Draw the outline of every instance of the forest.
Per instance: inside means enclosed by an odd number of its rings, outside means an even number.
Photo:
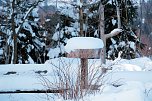
[[[66,41],[72,37],[92,37],[99,38],[103,40],[106,48],[104,54],[106,59],[113,60],[118,57],[118,53],[121,52],[125,53],[120,56],[125,59],[131,59],[142,56],[146,55],[150,56],[152,54],[151,47],[151,15],[151,10],[146,10],[151,8],[151,0],[146,2],[141,0],[140,2],[136,1],[128,0],[112,0],[90,1],[60,1],[58,2],[46,0],[1,0],[0,7],[0,31],[1,35],[0,40],[1,40],[0,51],[0,64],[11,64],[9,63],[17,64],[28,64],[33,63],[38,64],[45,63],[45,61],[52,58],[61,57],[66,55],[64,48]],[[123,29],[121,33],[110,36],[107,35],[113,30],[117,28]],[[107,38],[103,38],[106,34]],[[142,3],[142,5],[139,4]],[[100,7],[103,6],[103,8]]]

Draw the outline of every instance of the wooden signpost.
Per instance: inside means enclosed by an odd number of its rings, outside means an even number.
[[[67,52],[67,57],[70,58],[80,58],[81,65],[80,74],[81,74],[80,79],[81,85],[80,85],[82,89],[87,89],[88,85],[89,87],[88,82],[88,59],[99,59],[102,53],[102,48],[99,48],[95,49],[74,49],[74,51],[72,51],[68,53]]]

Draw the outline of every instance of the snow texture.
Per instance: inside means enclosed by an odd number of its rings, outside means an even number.
[[[112,34],[119,32],[122,32],[122,29],[117,28],[113,30],[109,33]]]
[[[49,53],[46,55],[50,57],[48,58],[57,58],[59,55],[59,53],[62,53],[63,55],[64,51],[64,46],[62,44],[60,47],[52,48],[50,48]]]
[[[69,53],[70,52],[75,50],[76,49],[97,49],[105,47],[104,46],[103,41],[101,39],[90,37],[74,37],[70,39],[67,41],[67,43],[65,47],[65,51]]]
[[[77,7],[78,5],[81,9],[83,5],[83,4],[80,0],[77,0]]]
[[[52,38],[53,40],[57,41],[61,38],[63,37],[63,33],[62,33],[58,31],[56,32],[55,32]]]
[[[114,19],[112,19],[112,24],[115,25],[116,24],[116,20]]]
[[[117,59],[117,61],[113,61],[109,60],[106,62],[108,63],[103,66],[108,67],[112,67],[112,69],[107,72],[107,75],[105,75],[105,81],[101,87],[101,92],[95,94],[91,94],[84,96],[83,99],[78,100],[80,101],[152,101],[152,90],[151,92],[152,86],[152,72],[149,70],[152,70],[152,62],[149,58],[145,57],[141,58],[138,58],[130,60],[121,59]],[[1,65],[0,68],[0,89],[1,91],[10,90],[17,90],[22,89],[20,90],[38,89],[40,90],[45,88],[42,84],[42,79],[40,75],[37,73],[39,73],[51,81],[54,77],[53,74],[53,66],[59,66],[63,67],[61,65],[65,66],[69,63],[71,64],[69,64],[72,68],[68,70],[71,71],[75,71],[73,70],[78,69],[77,66],[80,65],[80,59],[79,59],[58,58],[49,60],[44,64],[31,64],[25,65],[21,64],[15,65]],[[0,94],[0,99],[3,101],[48,101],[47,96],[46,94]],[[93,66],[90,68],[95,68],[99,66],[100,64],[100,59],[89,59],[89,66]],[[53,98],[51,99],[50,97],[50,101],[64,101],[61,97],[57,97],[52,94],[48,94]],[[5,75],[10,71],[15,72],[17,73],[15,74]],[[62,60],[62,63],[59,63],[60,60]],[[69,101],[75,101],[73,100],[66,100]],[[43,71],[47,70],[47,72]],[[91,64],[94,63],[93,65]]]
[[[130,41],[129,43],[131,48],[134,50],[136,49],[135,44],[135,43]]]

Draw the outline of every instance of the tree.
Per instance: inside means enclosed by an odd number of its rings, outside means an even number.
[[[139,42],[140,43],[137,37],[133,31],[133,23],[137,16],[137,8],[133,3],[131,0],[118,0],[118,4],[116,1],[113,1],[107,4],[107,7],[113,8],[116,7],[116,9],[120,8],[120,12],[121,26],[122,24],[121,28],[123,29],[123,32],[120,34],[114,37],[107,40],[107,47],[108,45],[107,54],[109,59],[115,59],[115,57],[117,57],[119,52],[121,51],[126,54],[122,54],[121,57],[127,59],[135,58],[136,56],[136,46]],[[110,11],[112,12],[111,13],[108,11],[106,11],[106,15],[109,12],[110,14],[105,16],[108,17],[109,15],[113,16],[111,18],[107,20],[106,27],[106,29],[112,29],[117,27],[116,25],[118,24],[119,20],[116,20],[116,13],[114,9]],[[106,30],[106,33],[108,33],[108,30]]]
[[[68,22],[68,27],[72,27],[80,34],[75,36],[77,36],[81,35],[80,32],[83,29],[83,36],[91,37],[95,37],[102,38],[105,44],[105,52],[104,59],[106,57],[110,59],[115,59],[120,51],[122,51],[126,54],[121,55],[122,58],[128,58],[126,59],[135,58],[136,54],[136,47],[133,47],[139,42],[137,37],[133,31],[132,27],[134,20],[135,18],[136,20],[136,7],[131,0],[118,0],[116,3],[116,0],[104,0],[102,1],[94,2],[86,1],[83,5],[79,2],[71,4],[71,6],[72,10],[73,8],[77,10],[78,10],[80,4],[81,4],[82,8],[82,12],[80,8],[80,11],[78,11],[83,13],[83,21],[80,20],[81,23],[83,23],[83,28],[80,27],[80,26],[75,27],[76,23],[80,23],[78,21],[79,18],[82,19],[81,17],[77,18],[74,17],[64,12],[64,15],[69,19]],[[68,38],[73,37],[72,35],[72,31],[74,30],[69,30],[67,35],[67,30],[66,33],[62,34],[63,31],[62,30],[65,26],[63,27],[61,23],[60,25],[60,31],[61,33],[57,35],[61,35],[60,36],[58,40],[62,43],[66,44],[66,41],[65,36]],[[120,28],[123,29],[123,32],[121,32],[122,30],[116,28]],[[66,6],[64,10],[68,8],[71,8]],[[76,30],[80,28],[81,30]],[[56,32],[55,35],[57,36]],[[67,11],[67,13],[69,9],[68,9]],[[102,61],[105,62],[105,60]]]
[[[3,17],[4,22],[5,23],[1,24],[1,32],[5,33],[6,34],[5,39],[6,37],[5,45],[6,43],[6,47],[4,53],[4,58],[6,59],[5,63],[15,63],[13,64],[19,63],[23,63],[38,62],[38,61],[33,58],[35,58],[37,57],[41,63],[40,59],[39,58],[43,52],[45,46],[44,41],[42,37],[43,33],[40,33],[41,30],[37,22],[38,22],[38,20],[37,16],[35,16],[36,13],[34,12],[39,3],[43,1],[44,0],[38,0],[30,2],[23,0],[10,0],[12,1],[8,1],[4,6],[4,11],[2,12],[6,12],[2,15]],[[34,56],[33,54],[34,52]]]
[[[139,33],[140,40],[146,45],[143,47],[141,47],[142,55],[144,55],[148,56],[152,54],[152,49],[151,51],[152,43],[151,45],[152,39],[152,29],[151,31],[152,27],[152,17],[151,19],[152,14],[151,9],[152,11],[151,5],[152,7],[152,1],[150,0],[140,0],[140,3],[138,11],[139,16],[138,17],[136,25],[138,25],[140,30]]]
[[[99,15],[99,28],[100,36],[104,43],[103,53],[105,53],[101,55],[104,55],[100,57],[102,57],[102,62],[105,63],[106,63],[106,41],[107,39],[115,36],[121,32],[123,31],[119,28],[121,28],[121,23],[120,16],[119,7],[117,7],[117,13],[118,27],[119,29],[116,29],[112,31],[108,34],[105,35],[104,30],[104,18],[105,20],[104,15],[104,7],[102,3],[102,1],[99,6],[99,11],[98,9]]]
[[[94,36],[94,32],[97,30],[97,26],[98,24],[100,25],[100,29],[98,33],[101,33],[101,38],[107,37],[104,40],[103,38],[106,48],[107,58],[112,59],[116,59],[114,58],[118,57],[118,53],[121,51],[126,54],[121,55],[122,58],[128,58],[126,59],[135,58],[136,50],[135,46],[138,42],[139,43],[137,36],[135,34],[132,29],[133,22],[137,15],[136,10],[136,6],[134,6],[133,2],[132,2],[129,0],[106,0],[102,2],[102,5],[96,4],[95,6],[95,4],[89,8],[90,10],[93,14],[90,18],[89,16],[89,22],[88,20],[90,26],[94,26],[91,34],[88,35],[93,36]],[[114,28],[119,28],[123,29],[123,32],[121,34],[117,35],[119,33],[111,34],[108,33],[116,32],[112,29],[116,29]],[[99,16],[95,13],[93,12],[99,8],[100,15]],[[98,17],[100,19],[98,23],[97,21]],[[105,33],[106,35],[102,34]],[[105,13],[104,14],[104,15],[101,14]],[[88,32],[90,30],[89,28]],[[102,20],[101,18],[102,16]],[[100,9],[101,8],[103,9]]]
[[[51,32],[54,32],[51,38],[54,43],[54,44],[50,49],[48,55],[50,58],[54,58],[58,57],[65,56],[64,47],[66,44],[66,40],[72,37],[75,37],[80,35],[80,31],[79,26],[80,26],[78,22],[78,13],[75,7],[75,6],[67,4],[68,5],[66,5],[57,11],[54,16],[56,17],[51,17],[55,19],[50,19],[54,21],[52,22],[55,22],[56,26],[57,27],[53,28],[54,26],[50,26],[50,29],[55,30]],[[46,23],[50,23],[53,21],[50,21]],[[52,25],[54,25],[53,23]],[[56,19],[57,18],[59,19]]]

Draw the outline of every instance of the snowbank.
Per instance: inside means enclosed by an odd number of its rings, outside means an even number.
[[[106,65],[104,66],[112,66],[112,70],[109,70],[105,77],[106,80],[103,80],[103,85],[100,92],[95,94],[96,95],[90,94],[89,94],[82,99],[84,100],[80,99],[79,101],[152,101],[152,71],[152,61],[148,58],[144,57],[142,58],[138,58],[130,60],[121,59],[117,59],[117,61],[108,61]],[[76,69],[77,71],[79,64],[80,66],[80,59],[56,58],[57,59],[52,59],[47,61],[46,64],[40,65],[39,64],[35,65],[34,64],[30,65],[1,65],[0,68],[0,90],[15,90],[22,89],[26,90],[31,89],[41,89],[45,88],[42,85],[41,79],[42,80],[38,74],[35,72],[47,70],[49,72],[45,73],[41,73],[42,75],[51,81],[53,77],[53,70],[56,66],[61,68],[61,70],[64,65],[65,69],[66,67],[70,67],[66,69],[73,74]],[[0,100],[5,101],[48,101],[48,96],[45,94],[0,94]],[[93,69],[100,66],[100,59],[89,59],[89,68]],[[50,98],[49,99],[50,101],[54,100],[55,101],[63,101],[63,99],[58,97],[53,94],[49,94]],[[9,71],[16,71],[17,73],[16,74],[4,75]],[[66,100],[69,101],[74,101],[72,100]]]
[[[108,85],[103,89],[103,93],[99,94],[96,96],[91,96],[91,101],[144,101],[144,97],[145,97],[144,93],[144,89],[142,83],[138,82],[128,82],[124,85],[122,86],[115,88],[117,87],[108,86]]]
[[[108,60],[106,66],[107,64],[107,67],[111,65],[112,66],[114,70],[119,71],[152,71],[152,63],[151,59],[150,59],[146,57],[140,57],[142,58],[137,58],[129,60],[125,59],[122,59],[120,58],[113,61]]]

